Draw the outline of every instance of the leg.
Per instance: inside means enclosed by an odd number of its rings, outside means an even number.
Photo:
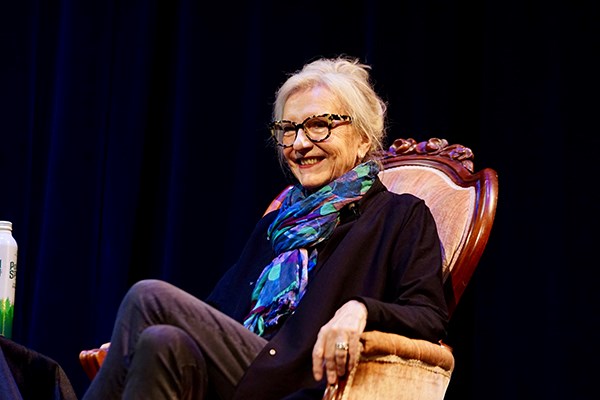
[[[200,300],[168,283],[155,280],[146,280],[134,284],[125,297],[119,309],[111,340],[111,346],[103,365],[84,396],[84,400],[120,398],[124,389],[140,335],[148,327],[154,325],[171,325],[179,328],[189,335],[204,356],[209,382],[214,385],[221,398],[226,399],[231,396],[236,385],[248,366],[267,342],[262,338],[249,331],[236,321],[216,310]]]
[[[206,363],[201,352],[189,335],[179,328],[169,325],[156,325],[146,328],[140,335],[126,380],[123,398],[129,400],[148,400],[183,399],[187,400],[204,399],[207,389],[208,380]]]

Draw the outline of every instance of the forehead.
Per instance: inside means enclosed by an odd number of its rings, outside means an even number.
[[[336,97],[328,88],[321,86],[311,88],[303,89],[292,94],[285,103],[283,111],[283,119],[299,122],[312,115],[328,113],[341,113],[341,107],[340,102]]]

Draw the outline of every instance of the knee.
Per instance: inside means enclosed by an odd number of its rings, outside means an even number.
[[[161,290],[165,287],[169,285],[169,284],[163,281],[155,279],[145,279],[137,282],[132,285],[128,292],[128,295],[139,296],[148,293],[152,293]]]
[[[164,290],[169,284],[163,281],[152,279],[146,279],[137,282],[132,285],[126,294],[124,298],[124,303],[131,303],[136,304],[145,303],[147,299],[154,298],[156,294]]]
[[[173,359],[177,360],[183,364],[193,364],[198,365],[204,363],[202,353],[192,338],[184,331],[177,327],[169,325],[153,325],[144,329],[140,335],[136,347],[136,352],[142,352],[149,356],[152,354],[161,358]]]
[[[176,343],[186,343],[190,337],[182,330],[174,326],[168,325],[150,325],[141,332],[138,343],[138,346],[146,347],[150,348],[155,347],[164,347]]]
[[[176,326],[168,325],[152,325],[143,330],[138,339],[129,375],[132,379],[132,386],[136,381],[143,384],[136,392],[136,397],[143,391],[155,391],[154,387],[158,386],[173,394],[162,398],[169,398],[188,399],[205,398],[208,382],[208,371],[205,359],[200,349],[189,334]]]

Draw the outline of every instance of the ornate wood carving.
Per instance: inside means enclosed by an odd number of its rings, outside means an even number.
[[[398,137],[388,149],[388,156],[421,155],[437,155],[447,157],[460,163],[471,172],[475,171],[473,161],[474,155],[470,148],[464,146],[459,144],[455,144],[449,145],[447,139],[433,138],[426,141],[418,142],[411,138],[405,139]]]

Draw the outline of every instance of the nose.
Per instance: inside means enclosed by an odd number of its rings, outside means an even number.
[[[298,150],[304,148],[311,147],[312,143],[308,138],[305,133],[303,128],[299,128],[297,132],[297,134],[293,144],[293,149]]]

